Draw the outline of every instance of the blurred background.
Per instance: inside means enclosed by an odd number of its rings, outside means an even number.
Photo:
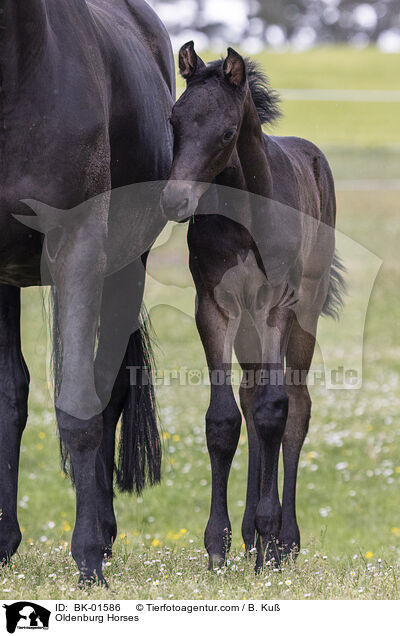
[[[400,14],[398,0],[376,0],[372,2],[360,2],[355,0],[250,0],[152,0],[150,2],[166,25],[171,35],[174,48],[179,47],[182,41],[195,40],[199,50],[207,48],[217,49],[227,42],[240,45],[244,51],[251,54],[260,51],[266,46],[276,49],[292,48],[298,50],[303,50],[318,44],[346,43],[361,49],[375,42],[383,52],[393,52],[400,51]]]

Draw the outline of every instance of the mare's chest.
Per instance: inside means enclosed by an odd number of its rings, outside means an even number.
[[[193,220],[189,226],[188,241],[190,252],[190,268],[199,294],[205,291],[214,299],[219,307],[229,316],[236,320],[245,310],[256,319],[260,312],[264,315],[269,308],[278,303],[288,289],[286,281],[276,286],[272,286],[266,275],[258,250],[248,231],[236,223],[223,217],[211,216]]]

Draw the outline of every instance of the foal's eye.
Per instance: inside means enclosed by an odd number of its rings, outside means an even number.
[[[223,140],[226,142],[231,140],[234,136],[236,131],[231,129],[226,131],[223,136]]]

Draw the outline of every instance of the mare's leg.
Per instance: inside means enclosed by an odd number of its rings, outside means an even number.
[[[282,524],[279,537],[281,550],[284,556],[293,553],[295,557],[300,547],[300,535],[296,517],[296,485],[299,455],[307,433],[311,410],[311,401],[306,382],[306,378],[311,364],[315,343],[315,336],[303,330],[295,320],[292,328],[287,351],[287,389],[289,397],[289,411],[283,440],[284,480],[282,508]]]
[[[107,211],[98,208],[91,211],[77,226],[63,233],[59,240],[57,255],[51,262],[51,272],[57,292],[57,309],[56,314],[62,345],[62,365],[60,389],[56,402],[56,410],[61,440],[70,455],[76,490],[76,521],[72,539],[71,550],[81,574],[81,581],[103,581],[102,564],[104,545],[101,519],[103,512],[99,499],[96,472],[97,454],[102,440],[103,424],[101,401],[96,391],[94,377],[94,350],[100,310],[106,260],[106,227]]]
[[[197,326],[204,348],[210,373],[211,388],[210,403],[206,416],[206,430],[207,444],[210,457],[212,474],[212,490],[210,516],[205,532],[205,544],[210,560],[210,569],[223,563],[230,546],[231,527],[227,506],[227,484],[231,465],[239,439],[241,423],[241,416],[234,397],[230,380],[231,360],[225,358],[232,349],[232,341],[228,342],[229,336],[229,321],[219,309],[215,302],[205,291],[201,290],[198,296],[198,307],[196,317]]]
[[[285,428],[288,411],[288,397],[283,376],[284,372],[284,359],[293,318],[293,313],[290,309],[277,307],[269,313],[267,324],[263,327],[262,341],[263,359],[262,372],[253,400],[253,420],[259,438],[261,459],[261,493],[260,500],[257,506],[255,519],[257,532],[259,536],[256,569],[263,568],[265,554],[268,560],[274,559],[279,562],[279,554],[277,548],[277,543],[281,526],[281,508],[278,491],[278,465],[280,448]]]
[[[17,519],[17,496],[20,443],[27,417],[27,404],[29,385],[29,374],[21,351],[20,328],[20,289],[12,286],[0,285],[0,507],[1,511],[0,522],[0,563],[6,562],[17,549],[22,538]]]
[[[139,260],[113,275],[105,279],[102,300],[99,343],[95,363],[96,387],[104,405],[103,418],[103,435],[97,459],[97,471],[100,505],[103,511],[102,520],[105,552],[109,558],[112,552],[112,545],[117,535],[117,527],[113,505],[113,485],[115,454],[115,431],[126,401],[129,390],[134,390],[130,385],[130,372],[128,366],[127,349],[130,338],[134,347],[134,332],[139,328],[139,317],[144,287],[145,269],[143,263]]]
[[[239,392],[242,411],[246,421],[248,441],[248,474],[245,511],[242,522],[242,535],[244,542],[247,553],[255,546],[256,542],[255,513],[260,497],[260,451],[258,437],[253,418],[253,399],[256,387],[255,383],[260,369],[260,340],[252,322],[242,319],[235,342],[235,352],[238,360],[243,370],[243,377]]]

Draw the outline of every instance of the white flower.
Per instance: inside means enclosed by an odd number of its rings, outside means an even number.
[[[325,518],[326,517],[328,516],[331,509],[328,505],[327,507],[321,508],[319,511],[320,515]]]

